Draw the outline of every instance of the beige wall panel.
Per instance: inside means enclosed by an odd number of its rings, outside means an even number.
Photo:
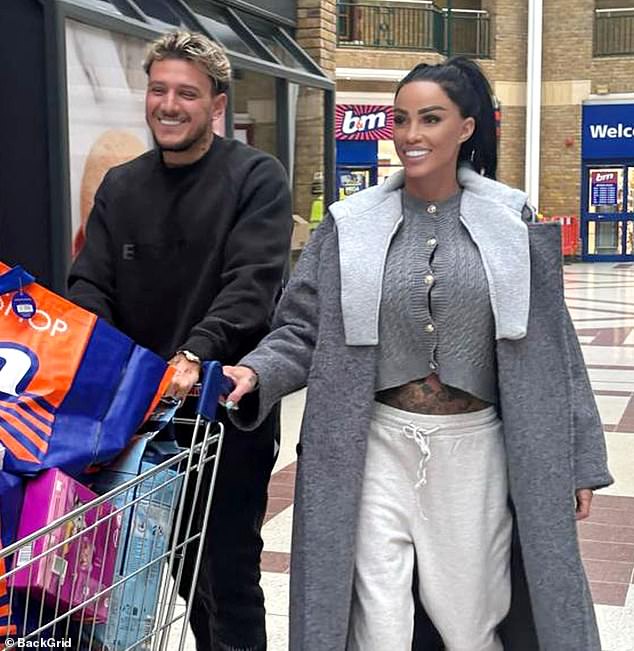
[[[589,95],[591,91],[591,82],[588,78],[581,80],[551,81],[544,81],[542,85],[542,106],[561,106],[580,105]]]

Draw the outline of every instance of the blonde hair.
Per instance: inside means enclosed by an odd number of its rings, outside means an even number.
[[[184,59],[200,65],[210,78],[215,93],[225,93],[229,88],[231,77],[231,66],[228,58],[222,46],[199,33],[184,31],[176,31],[164,34],[149,45],[143,65],[145,71],[148,75],[153,62],[168,59]]]

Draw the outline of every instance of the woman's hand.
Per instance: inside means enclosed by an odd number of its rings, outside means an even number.
[[[223,366],[223,374],[228,377],[234,382],[235,386],[233,390],[226,398],[225,406],[228,410],[235,409],[237,404],[244,395],[255,390],[258,383],[258,376],[251,368],[244,366]]]
[[[576,492],[576,520],[582,520],[588,518],[590,514],[592,498],[593,498],[593,491],[590,489],[578,489]]]

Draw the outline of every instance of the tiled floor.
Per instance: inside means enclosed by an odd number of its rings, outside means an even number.
[[[600,492],[595,498],[592,517],[579,526],[580,543],[596,606],[604,651],[634,651],[634,264],[604,264],[576,264],[565,267],[565,282],[567,301],[580,337],[591,380],[605,427],[611,469],[617,481],[613,486]],[[287,631],[289,560],[295,449],[303,404],[303,392],[286,398],[283,405],[283,445],[271,485],[269,511],[264,529],[263,584],[267,601],[267,618],[270,651],[287,651]]]

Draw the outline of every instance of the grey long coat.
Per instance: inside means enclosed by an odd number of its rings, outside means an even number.
[[[576,488],[605,486],[610,483],[602,429],[574,330],[564,303],[559,228],[550,224],[528,225],[525,245],[518,234],[514,255],[522,269],[521,248],[525,247],[530,279],[515,275],[520,303],[526,300],[526,314],[506,296],[504,272],[489,269],[502,252],[493,257],[485,235],[479,240],[477,223],[505,224],[504,220],[518,220],[523,196],[509,196],[504,186],[465,175],[461,214],[488,208],[488,214],[464,221],[478,245],[489,273],[489,287],[496,287],[497,351],[500,397],[518,545],[514,551],[513,604],[502,631],[507,651],[601,651],[593,608],[577,542],[573,496]],[[364,323],[376,317],[366,315],[353,325],[353,311],[344,317],[342,281],[350,273],[340,258],[341,240],[356,218],[352,213],[345,226],[328,216],[307,245],[277,311],[275,330],[243,362],[258,371],[260,390],[244,398],[235,419],[242,428],[254,427],[273,404],[283,396],[307,384],[308,390],[298,455],[291,570],[290,651],[345,651],[353,577],[357,515],[365,462],[366,438],[374,393],[377,345],[362,345]],[[400,202],[399,181],[381,191],[389,192],[368,211],[378,226]],[[373,272],[371,260],[360,262],[368,265],[368,278]],[[514,221],[511,231],[521,233]],[[390,227],[387,245],[395,229]]]

